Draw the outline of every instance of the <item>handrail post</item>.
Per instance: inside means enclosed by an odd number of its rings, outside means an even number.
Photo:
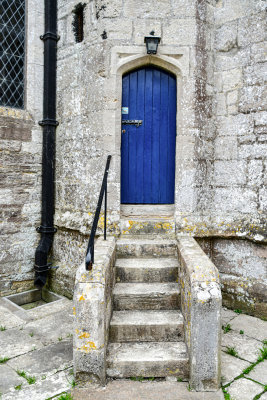
[[[103,196],[105,196],[104,205],[104,240],[106,240],[106,236],[107,224],[106,220],[107,210],[107,181],[111,156],[110,154],[107,158],[107,160],[105,170],[102,183],[98,201],[96,210],[91,230],[91,232],[86,253],[85,262],[86,271],[87,270],[91,270],[94,262],[94,240],[97,228],[100,213],[103,200]]]
[[[106,240],[106,227],[107,223],[106,222],[107,206],[107,177],[106,175],[105,191],[104,207],[104,240]]]

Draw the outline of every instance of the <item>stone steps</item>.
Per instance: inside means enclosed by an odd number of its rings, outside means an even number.
[[[113,304],[115,310],[177,310],[180,305],[180,291],[177,283],[170,282],[166,283],[117,283],[114,288],[113,295]]]
[[[110,325],[110,342],[158,342],[162,341],[169,342],[180,341],[184,340],[183,317],[179,311],[173,310],[168,310],[158,311],[152,310],[154,311],[115,311],[113,314]]]
[[[153,236],[147,237],[141,235],[137,237],[122,237],[117,242],[117,258],[115,266],[116,276],[116,283],[113,292],[113,313],[110,325],[110,333],[107,358],[107,375],[114,378],[123,378],[140,376],[147,377],[159,377],[174,376],[183,379],[188,378],[189,361],[184,341],[184,327],[183,316],[179,310],[180,304],[180,290],[177,282],[179,265],[177,257],[177,248],[176,241]]]
[[[151,282],[149,283],[158,282],[173,282],[177,280],[178,276],[178,260],[174,258],[150,258],[146,259],[142,258],[122,258],[117,260],[115,265],[116,269],[117,282]]]
[[[173,376],[183,379],[188,377],[189,369],[189,362],[185,344],[182,342],[143,342],[139,343],[110,343],[108,347],[107,362],[107,373],[109,377],[117,378],[134,377],[140,376],[145,377],[160,377]]]
[[[118,258],[127,257],[133,257],[137,258],[148,257],[146,258],[152,257],[156,258],[161,257],[177,257],[177,244],[176,240],[164,239],[157,237],[150,238],[142,237],[142,238],[134,236],[129,236],[118,239],[116,245],[116,253]]]

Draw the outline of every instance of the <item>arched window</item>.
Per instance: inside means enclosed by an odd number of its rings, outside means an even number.
[[[25,0],[1,0],[0,3],[0,105],[18,108],[24,108],[24,75],[25,53]]]

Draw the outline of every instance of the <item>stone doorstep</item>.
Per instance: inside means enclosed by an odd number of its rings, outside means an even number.
[[[155,205],[148,205],[142,204],[144,205],[137,204],[133,205],[125,204],[121,204],[121,217],[124,218],[130,217],[131,218],[141,217],[150,218],[159,218],[159,219],[163,217],[174,217],[175,207],[173,204],[169,205],[166,204],[162,205],[159,204]]]
[[[171,342],[184,340],[184,334],[183,317],[180,311],[172,310],[156,311],[114,311],[113,314],[110,325],[110,342],[131,342],[154,341],[160,341]]]
[[[143,342],[141,343],[111,343],[108,345],[107,362],[107,376],[112,377],[134,377],[138,376],[149,377],[158,377],[175,376],[183,379],[188,378],[189,372],[189,361],[185,343],[179,342]]]
[[[117,283],[114,288],[113,294],[114,310],[143,310],[178,309],[180,302],[180,291],[177,283]]]
[[[178,276],[178,268],[179,264],[177,259],[173,258],[151,258],[146,259],[138,258],[121,258],[116,260],[116,265],[115,263],[116,270],[117,282],[121,281],[128,282],[167,282],[176,281]]]

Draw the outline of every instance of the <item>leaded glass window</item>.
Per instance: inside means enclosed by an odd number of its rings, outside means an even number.
[[[18,108],[23,108],[24,104],[24,71],[25,49],[25,0],[0,0],[0,105]]]

